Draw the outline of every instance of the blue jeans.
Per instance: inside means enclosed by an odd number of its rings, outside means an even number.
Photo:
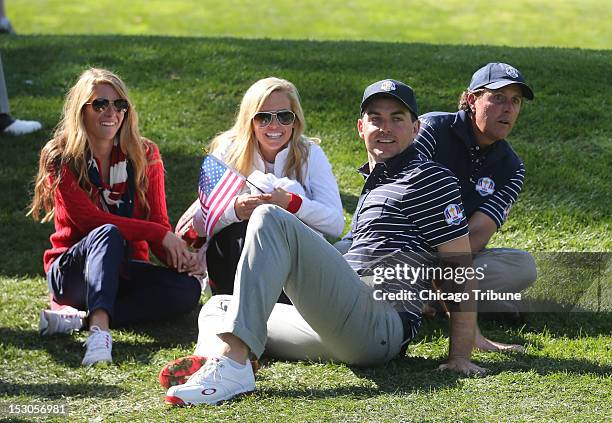
[[[167,319],[179,315],[188,313],[197,306],[201,292],[201,286],[197,279],[167,268],[140,261],[126,260],[127,244],[116,226],[109,224],[94,229],[84,238],[54,260],[47,274],[49,289],[58,304],[67,305],[90,312],[100,309],[106,310],[110,318],[112,328],[138,322]]]

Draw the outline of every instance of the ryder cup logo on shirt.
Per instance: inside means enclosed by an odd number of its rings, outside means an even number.
[[[380,89],[384,91],[391,91],[396,89],[396,86],[394,82],[392,81],[386,80],[381,83]]]
[[[450,225],[456,225],[460,224],[463,218],[463,209],[461,205],[453,204],[449,204],[445,209],[444,214],[446,223]]]
[[[511,77],[514,78],[518,78],[518,71],[514,67],[510,66],[507,65],[505,68],[506,73]]]
[[[487,177],[484,177],[480,178],[475,186],[476,191],[482,196],[487,196],[492,194],[495,190],[495,184],[493,180],[491,178]]]

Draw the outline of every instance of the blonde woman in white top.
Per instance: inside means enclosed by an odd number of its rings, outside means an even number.
[[[213,237],[206,252],[209,281],[214,294],[231,294],[233,290],[233,280],[249,218],[256,207],[262,204],[274,204],[289,211],[318,233],[338,238],[344,227],[344,217],[337,183],[328,160],[319,144],[319,140],[304,136],[305,121],[297,89],[291,82],[273,77],[258,80],[245,92],[234,126],[213,139],[210,150],[216,156],[245,176],[265,193],[247,184],[215,226]],[[202,215],[200,210],[194,217],[194,227],[202,237],[205,233]]]

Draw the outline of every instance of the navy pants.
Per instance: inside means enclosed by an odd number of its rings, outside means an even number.
[[[65,252],[54,261],[47,273],[49,289],[58,304],[67,305],[90,312],[100,309],[105,310],[109,315],[112,328],[145,321],[162,320],[187,313],[195,308],[199,301],[202,287],[197,279],[164,267],[154,265],[147,262],[126,260],[126,243],[116,226],[108,224],[94,229],[84,238]]]

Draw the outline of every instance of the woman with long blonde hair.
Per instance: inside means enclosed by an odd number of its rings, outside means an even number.
[[[233,281],[242,246],[248,220],[256,206],[267,203],[274,204],[294,214],[306,224],[319,233],[338,238],[344,227],[344,216],[337,183],[326,155],[319,146],[320,140],[306,137],[304,133],[306,123],[297,88],[289,81],[274,77],[259,80],[249,87],[244,95],[233,127],[215,137],[211,143],[210,152],[249,179],[252,184],[245,187],[235,198],[214,228],[214,234],[206,253],[209,282],[214,294],[231,294],[233,290]],[[202,213],[196,213],[194,224],[199,233],[204,234]],[[283,302],[289,302],[283,295]]]
[[[136,110],[121,79],[109,70],[92,68],[83,72],[66,97],[62,117],[51,140],[42,148],[30,214],[42,222],[54,221],[55,231],[50,237],[51,247],[44,253],[44,269],[47,276],[52,308],[41,312],[39,329],[42,335],[68,332],[90,326],[83,366],[102,361],[111,361],[112,341],[109,328],[152,319],[162,319],[188,312],[197,305],[200,294],[200,285],[197,279],[188,275],[198,270],[198,264],[184,242],[172,232],[168,219],[165,198],[163,163],[157,146],[140,135]],[[172,269],[148,263],[149,245],[155,255]]]
[[[213,229],[213,237],[209,241],[205,256],[208,272],[208,281],[214,295],[232,294],[236,270],[242,251],[248,220],[256,207],[263,204],[273,204],[293,214],[318,233],[338,238],[344,228],[344,216],[337,183],[328,160],[319,145],[319,140],[304,136],[305,120],[297,89],[290,81],[274,77],[257,80],[244,94],[235,122],[232,128],[213,138],[210,149],[215,156],[248,178],[252,185],[246,186],[233,200]],[[182,383],[206,361],[202,343],[198,343],[194,355],[180,358],[169,363],[161,370],[159,377],[160,382],[165,388]],[[184,227],[179,221],[179,232],[185,231],[188,239],[193,240],[189,222],[192,217],[192,227],[201,237],[205,237],[205,219],[197,199],[181,220],[185,221]],[[292,303],[283,292],[278,301],[282,303]],[[252,364],[254,371],[259,367],[255,360]],[[207,329],[200,325],[200,335]],[[205,316],[200,315],[200,323]]]

